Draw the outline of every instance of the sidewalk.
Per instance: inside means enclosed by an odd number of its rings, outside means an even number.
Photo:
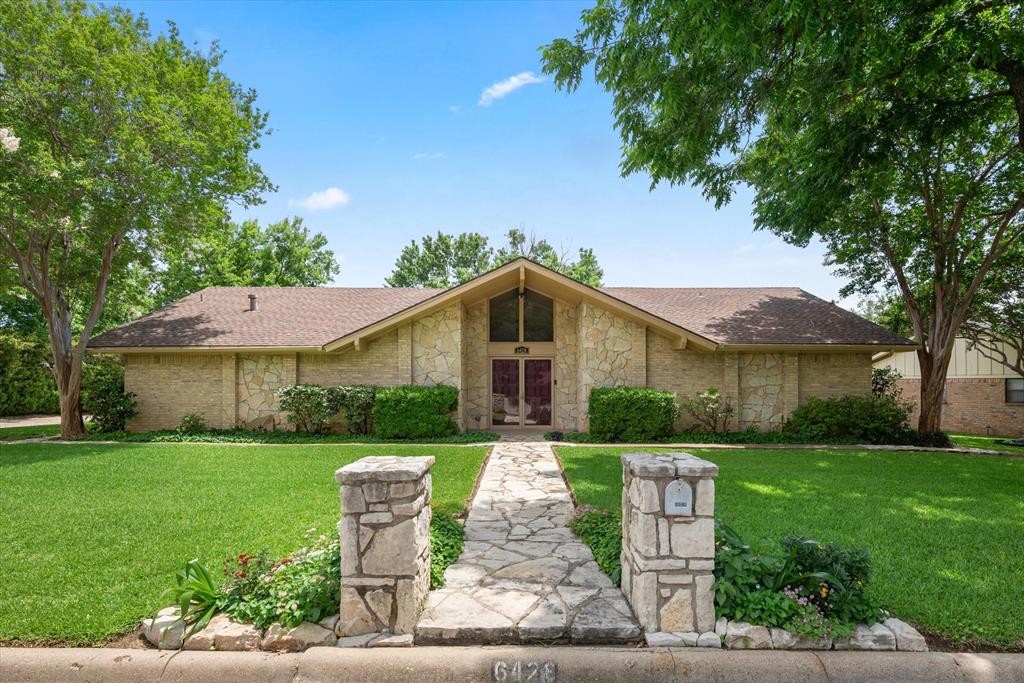
[[[415,647],[403,649],[314,648],[299,654],[184,651],[174,656],[167,651],[102,649],[0,649],[0,679],[6,683],[45,681],[216,681],[306,683],[334,681],[377,683],[426,683],[456,681],[495,681],[499,683],[550,683],[574,681],[641,683],[647,681],[736,681],[794,683],[893,683],[1005,683],[1024,680],[1024,655],[1001,654],[940,653],[719,651],[695,649],[630,649],[618,647]]]

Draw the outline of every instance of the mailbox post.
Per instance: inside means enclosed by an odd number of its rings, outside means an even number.
[[[621,456],[623,471],[622,511],[623,539],[621,559],[622,571],[622,589],[640,623],[647,632],[700,633],[711,631],[714,625],[713,575],[714,563],[714,478],[718,473],[718,465],[686,453],[628,453]]]

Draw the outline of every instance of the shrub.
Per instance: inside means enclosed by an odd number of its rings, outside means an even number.
[[[307,546],[271,564],[266,553],[244,554],[225,560],[225,573],[229,580],[221,590],[221,609],[236,620],[253,624],[259,628],[265,628],[276,621],[287,627],[297,626],[304,621],[316,622],[326,616],[337,613],[340,600],[340,543],[336,536],[319,535]]]
[[[591,389],[588,413],[591,433],[601,439],[611,442],[619,441],[634,442],[662,439],[671,435],[678,410],[675,394],[643,387],[609,387]]]
[[[183,636],[184,641],[204,628],[218,610],[221,596],[213,578],[196,558],[186,563],[183,569],[178,571],[175,576],[175,586],[165,591],[163,600],[169,597],[175,605],[179,607],[182,620],[187,628]]]
[[[43,342],[34,338],[0,331],[0,416],[19,415],[38,413],[54,414],[59,412],[59,400],[55,382],[50,368],[51,352]]]
[[[794,410],[784,428],[785,432],[809,439],[825,441],[846,439],[862,443],[879,444],[908,442],[910,429],[908,421],[912,406],[889,397],[869,397],[849,395],[840,397],[824,399],[812,397],[803,405]]]
[[[337,414],[340,408],[337,395],[330,392],[322,386],[314,384],[296,384],[282,387],[275,392],[279,400],[281,409],[288,412],[287,418],[298,430],[316,434],[322,433],[330,420]]]
[[[347,427],[349,433],[366,435],[372,433],[372,413],[376,397],[377,387],[370,385],[351,385],[353,386],[333,387],[328,389],[330,406],[338,405],[344,413]]]
[[[444,575],[446,568],[457,560],[462,551],[464,543],[464,529],[450,514],[434,510],[430,530],[431,559],[430,574],[430,586],[432,590],[443,587],[445,582]]]
[[[619,585],[621,578],[621,562],[620,557],[622,541],[622,525],[620,515],[588,506],[581,506],[570,520],[568,526],[583,542],[589,546],[599,567],[612,581],[615,585]]]
[[[734,407],[728,400],[723,398],[718,389],[712,387],[702,392],[692,399],[685,399],[680,402],[681,409],[689,415],[701,426],[708,431],[715,434],[728,431],[728,426],[734,413]]]
[[[201,434],[207,430],[206,418],[201,414],[191,413],[182,417],[177,430],[180,434],[193,435]]]
[[[800,635],[819,637],[827,634],[844,635],[856,623],[873,623],[881,617],[881,610],[867,592],[870,563],[866,549],[845,549],[835,544],[825,545],[807,538],[789,537],[783,540],[781,556],[761,555],[753,551],[736,532],[720,522],[716,522],[715,589],[716,615],[766,626],[784,628]]]
[[[83,410],[91,416],[93,430],[103,433],[118,432],[123,431],[128,420],[138,414],[137,403],[135,394],[124,390],[123,370],[119,367],[101,366],[96,371],[87,389],[83,389],[82,400]]]
[[[896,369],[888,367],[874,367],[871,374],[872,388],[872,395],[876,397],[887,397],[898,401],[902,397],[902,392],[897,383],[902,378],[902,374]]]
[[[448,385],[424,386],[408,386],[384,387],[377,390],[372,416],[374,433],[379,437],[386,438],[411,439],[441,437],[457,433],[458,428],[451,414],[458,406],[458,390]]]

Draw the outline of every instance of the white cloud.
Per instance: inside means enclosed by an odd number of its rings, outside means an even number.
[[[297,202],[302,207],[309,210],[325,210],[348,204],[351,199],[350,195],[344,191],[336,187],[331,187],[324,190],[313,193]]]
[[[445,155],[441,152],[427,153],[421,152],[413,155],[413,159],[419,160],[426,159],[437,159],[441,158]]]
[[[456,104],[453,104],[448,107],[449,111],[456,114],[460,112],[461,110],[461,106]]]
[[[479,106],[485,107],[489,106],[494,101],[502,98],[518,89],[530,84],[540,83],[546,80],[542,77],[537,76],[532,72],[523,72],[493,84],[484,90],[478,102]]]

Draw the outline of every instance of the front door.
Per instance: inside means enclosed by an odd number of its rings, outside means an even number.
[[[491,397],[492,426],[550,426],[552,418],[552,359],[492,359]]]

